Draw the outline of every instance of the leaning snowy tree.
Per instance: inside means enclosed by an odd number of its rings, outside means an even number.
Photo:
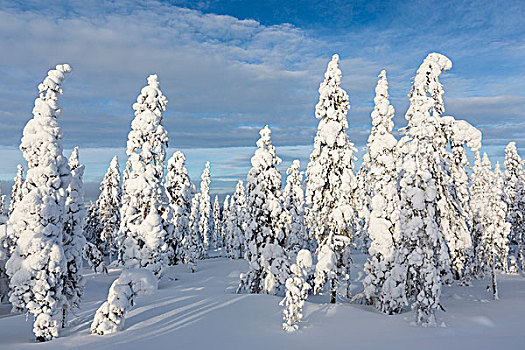
[[[222,225],[221,208],[218,196],[216,195],[214,200],[213,209],[213,221],[212,238],[213,246],[217,248],[222,247],[221,232]]]
[[[200,209],[199,229],[204,240],[204,244],[207,250],[211,245],[211,224],[211,199],[209,193],[211,179],[210,168],[210,163],[211,162],[207,161],[201,177],[200,190],[201,190],[200,194],[199,211]]]
[[[85,223],[86,213],[84,206],[83,177],[85,166],[79,163],[78,147],[75,147],[69,159],[69,166],[71,170],[71,181],[66,191],[67,196],[65,206],[65,212],[64,227],[62,239],[62,243],[66,260],[67,271],[64,277],[64,294],[67,300],[63,307],[63,312],[62,327],[65,327],[67,319],[67,313],[80,306],[81,299],[83,295],[84,283],[84,279],[82,275],[83,261],[83,248],[86,242],[83,232]]]
[[[512,249],[511,254],[511,260],[519,262],[519,267],[522,271],[525,270],[525,251],[524,253],[525,241],[525,172],[523,168],[523,162],[518,153],[516,147],[515,142],[510,142],[505,149],[505,161],[504,186],[505,200],[508,206],[507,219],[511,226],[510,240]]]
[[[251,160],[252,167],[248,173],[246,190],[247,194],[246,217],[247,224],[245,234],[245,258],[249,264],[249,271],[241,276],[238,292],[244,290],[250,293],[261,293],[276,294],[282,290],[289,275],[289,263],[285,251],[286,237],[282,226],[283,218],[283,209],[280,200],[281,177],[277,167],[282,160],[276,156],[275,149],[271,142],[271,131],[267,125],[260,132],[260,138],[257,142],[258,148]]]
[[[380,295],[380,302],[384,311],[388,313],[398,313],[408,301],[412,301],[418,324],[428,326],[436,325],[435,310],[441,307],[439,303],[443,276],[449,271],[449,256],[442,232],[439,225],[438,210],[438,188],[441,175],[436,173],[440,171],[441,157],[440,150],[436,148],[433,138],[441,134],[440,114],[444,111],[442,86],[439,82],[439,75],[452,67],[451,61],[441,54],[430,53],[418,70],[409,96],[410,104],[405,116],[408,122],[404,137],[400,140],[398,145],[401,158],[400,201],[399,225],[400,229],[399,246],[395,251],[394,266],[388,273]]]
[[[9,211],[9,216],[13,212],[15,207],[18,202],[20,202],[23,196],[23,187],[25,182],[24,175],[24,167],[20,164],[18,164],[17,169],[17,173],[14,179],[14,183],[12,189],[10,198]]]
[[[191,212],[191,183],[185,163],[186,159],[182,152],[176,151],[168,161],[167,172],[164,185],[168,196],[171,209],[173,213],[174,233],[169,243],[171,250],[171,263],[176,264],[182,261],[188,261],[187,257],[188,253],[182,243],[189,241],[191,233],[192,235],[189,221]]]
[[[287,170],[287,175],[286,184],[282,192],[282,201],[285,221],[284,226],[286,238],[286,250],[290,261],[295,261],[298,252],[302,249],[310,250],[311,246],[307,231],[305,227],[304,193],[302,179],[303,177],[300,171],[300,160],[294,160],[291,166]]]
[[[316,266],[314,291],[319,292],[329,281],[330,297],[330,302],[335,304],[338,285],[344,288],[343,296],[349,296],[348,285],[350,263],[350,242],[355,232],[355,222],[357,213],[355,212],[354,193],[357,187],[357,181],[354,172],[354,153],[356,149],[349,140],[346,131],[348,127],[347,114],[350,107],[348,95],[340,86],[342,74],[339,68],[339,55],[333,55],[332,59],[328,65],[324,80],[320,85],[319,92],[320,96],[315,113],[316,118],[320,120],[312,151],[306,173],[306,189],[305,196],[307,224],[317,243],[317,256],[318,262]]]
[[[122,259],[125,267],[132,268],[150,268],[158,277],[162,272],[162,267],[168,260],[169,251],[164,248],[172,234],[171,212],[168,207],[167,199],[163,184],[165,155],[165,149],[168,143],[168,134],[163,125],[162,112],[166,110],[168,100],[162,93],[160,89],[157,75],[149,75],[148,80],[148,85],[144,87],[133,105],[135,115],[127,141],[127,153],[129,157],[123,183],[120,235],[122,236]],[[141,225],[148,215],[160,215],[162,232],[157,232],[158,225],[155,232],[150,234]],[[150,208],[153,203],[157,208]]]
[[[120,225],[120,212],[122,191],[121,186],[121,178],[117,156],[114,156],[106,173],[100,185],[100,194],[96,203],[96,207],[98,212],[97,218],[100,224],[99,229],[100,240],[103,244],[102,251],[109,256],[109,261],[111,264],[113,253],[116,248],[115,243],[117,238]]]
[[[247,218],[246,197],[243,183],[240,179],[236,186],[235,192],[231,198],[229,204],[227,207],[227,222],[224,224],[226,232],[225,237],[225,246],[227,257],[234,259],[241,259],[245,251],[244,243],[245,245],[244,233],[247,227]]]
[[[372,119],[372,129],[368,139],[367,154],[370,161],[370,169],[365,182],[371,187],[370,192],[371,196],[369,204],[370,210],[365,228],[370,238],[369,257],[363,268],[367,275],[363,281],[364,289],[364,297],[368,304],[374,304],[379,310],[385,311],[381,301],[377,297],[385,281],[386,274],[392,267],[394,252],[400,235],[399,230],[399,197],[397,188],[398,174],[396,165],[397,159],[397,141],[392,134],[394,111],[394,107],[389,103],[388,84],[384,69],[379,75],[379,80],[375,90],[376,95],[374,99],[375,106],[371,115]]]
[[[62,111],[57,98],[62,92],[61,87],[67,73],[71,72],[71,68],[67,63],[50,70],[42,83],[38,86],[39,96],[35,101],[32,118],[25,126],[20,148],[28,164],[27,176],[21,201],[15,206],[8,223],[9,229],[15,232],[13,236],[18,237],[16,248],[5,266],[10,277],[10,301],[15,311],[31,313],[34,317],[33,331],[38,341],[50,340],[58,336],[58,331],[62,314],[62,307],[66,301],[63,293],[64,279],[67,273],[66,259],[62,245],[65,212],[66,190],[70,182],[71,174],[66,159],[63,155],[62,138],[62,131],[58,121]]]

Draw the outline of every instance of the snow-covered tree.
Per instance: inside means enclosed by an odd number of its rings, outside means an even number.
[[[7,217],[8,213],[8,209],[6,201],[7,196],[0,193],[0,215],[6,217]]]
[[[121,178],[117,156],[114,156],[106,173],[100,185],[100,194],[96,204],[98,213],[97,218],[100,224],[100,241],[103,242],[103,252],[109,255],[109,261],[111,264],[113,253],[116,248],[116,242],[120,225],[120,211],[122,191],[121,188]]]
[[[171,212],[168,208],[167,199],[163,185],[164,165],[166,156],[165,149],[168,143],[168,134],[163,125],[162,112],[166,110],[168,100],[162,93],[160,89],[157,75],[149,75],[148,80],[148,85],[144,87],[133,105],[135,117],[131,125],[132,129],[128,135],[127,148],[126,152],[129,157],[123,182],[120,235],[122,239],[122,259],[125,266],[129,268],[137,268],[150,266],[158,276],[162,271],[162,265],[168,261],[169,250],[157,251],[155,247],[166,247],[168,242],[159,242],[158,239],[168,239],[172,234]],[[149,224],[155,225],[155,232],[148,231],[142,223],[150,216]],[[150,208],[151,204],[155,204],[157,208]],[[157,221],[160,217],[160,227]]]
[[[518,153],[516,147],[515,142],[510,142],[505,149],[505,162],[504,185],[505,200],[508,206],[507,219],[511,226],[510,240],[512,249],[512,259],[518,261],[520,269],[525,271],[525,179],[525,172],[523,168],[523,162]]]
[[[228,221],[229,223],[230,217],[230,212],[229,208],[230,204],[230,195],[226,195],[226,196],[223,203],[222,213],[221,232],[220,231],[221,246],[222,246],[224,250],[226,246],[226,239],[228,235],[227,226]]]
[[[86,242],[83,248],[83,252],[82,254],[83,258],[87,261],[91,269],[96,273],[107,273],[107,267],[104,260],[104,256],[97,247],[97,246],[90,242]]]
[[[222,225],[221,209],[218,196],[216,195],[214,200],[213,209],[213,222],[212,237],[213,246],[217,248],[222,247],[221,233]]]
[[[302,180],[303,177],[300,171],[300,160],[294,160],[291,166],[287,170],[287,175],[286,184],[282,193],[282,201],[285,221],[284,225],[286,240],[286,250],[290,261],[294,261],[299,250],[304,249],[311,249],[311,244],[305,226],[304,194]]]
[[[413,301],[412,307],[416,310],[417,324],[428,326],[436,324],[435,311],[439,305],[443,277],[449,270],[449,257],[443,235],[439,225],[438,206],[440,186],[441,172],[441,154],[434,138],[441,138],[440,114],[444,111],[443,90],[438,78],[443,71],[448,71],[452,66],[451,60],[441,54],[430,53],[418,70],[409,96],[410,104],[405,116],[408,122],[404,137],[400,140],[398,146],[401,157],[400,208],[399,222],[400,226],[399,248],[395,250],[394,266],[389,273],[381,291],[380,300],[383,310],[388,313],[399,312],[407,301]]]
[[[283,311],[283,319],[284,321],[282,325],[285,331],[292,332],[298,329],[298,325],[303,319],[302,308],[307,297],[311,287],[307,281],[312,267],[312,257],[310,251],[306,250],[300,250],[297,255],[296,262],[291,267],[292,276],[286,280],[286,289],[285,298],[281,301],[280,305],[286,307]]]
[[[335,264],[321,264],[316,272],[318,285],[313,289],[318,292],[329,281],[330,297],[331,302],[335,304],[337,287],[340,285],[345,289],[343,294],[348,295],[348,284],[350,264],[349,259],[350,241],[355,232],[355,223],[357,215],[355,211],[354,194],[357,187],[357,182],[354,172],[354,153],[356,149],[349,140],[346,131],[348,127],[347,114],[350,107],[348,95],[340,86],[342,74],[339,68],[339,55],[334,55],[329,63],[325,75],[325,80],[320,84],[319,91],[320,96],[315,113],[316,118],[320,120],[312,151],[306,173],[306,187],[305,198],[307,223],[311,234],[316,238],[318,260],[322,260],[320,255],[335,257]],[[331,249],[335,249],[331,255],[327,252]]]
[[[86,218],[86,222],[84,228],[84,235],[87,241],[97,246],[97,249],[104,246],[104,245],[100,238],[100,227],[101,225],[98,212],[98,209],[95,203],[91,202],[87,208]]]
[[[371,165],[369,152],[366,149],[361,166],[356,174],[357,186],[355,193],[355,203],[357,212],[356,221],[356,231],[352,241],[352,244],[358,249],[364,253],[368,253],[369,238],[367,230],[369,217],[371,211],[372,185],[370,181],[370,171]]]
[[[473,186],[472,191],[472,206],[474,214],[474,235],[476,259],[477,260],[476,271],[479,277],[484,277],[485,274],[490,274],[491,278],[491,282],[488,288],[492,290],[494,299],[498,299],[498,292],[496,274],[496,270],[506,270],[507,266],[508,246],[508,235],[510,231],[510,223],[505,222],[505,215],[507,208],[506,204],[503,199],[503,176],[497,162],[494,172],[492,172],[490,160],[485,152],[481,161],[478,151],[476,155],[476,159],[473,170],[472,181]]]
[[[191,233],[190,222],[191,206],[192,202],[191,198],[192,186],[185,163],[186,159],[182,152],[176,151],[168,161],[168,169],[165,180],[165,186],[169,199],[170,206],[173,213],[174,232],[170,241],[170,245],[172,253],[172,263],[176,264],[181,261],[185,260],[188,253],[184,250],[183,242],[189,242]]]
[[[246,197],[243,183],[240,179],[236,186],[235,192],[230,199],[228,208],[227,209],[227,220],[225,224],[226,229],[225,242],[226,253],[229,258],[236,259],[242,259],[245,251],[245,232],[247,225],[247,218]]]
[[[267,125],[260,132],[260,138],[257,142],[258,148],[251,160],[252,167],[247,176],[247,203],[246,207],[247,217],[247,224],[245,234],[245,258],[249,264],[249,271],[241,276],[239,291],[244,290],[251,293],[263,293],[275,294],[282,290],[289,275],[289,265],[285,250],[286,239],[283,227],[283,209],[280,200],[281,177],[277,167],[282,160],[276,156],[275,149],[271,142],[271,131]]]
[[[204,240],[204,244],[206,248],[210,248],[211,234],[211,199],[209,194],[209,190],[211,179],[210,167],[210,163],[211,162],[207,161],[205,167],[201,176],[200,191],[200,197],[199,208],[200,212],[199,225],[199,229]]]
[[[456,120],[451,116],[441,117],[441,123],[450,147],[451,153],[442,148],[442,158],[448,169],[448,187],[449,209],[442,210],[447,214],[445,219],[441,218],[441,226],[445,235],[449,251],[452,270],[456,279],[468,283],[472,276],[473,250],[471,234],[472,230],[472,214],[470,206],[470,198],[467,169],[469,165],[465,147],[469,147],[473,151],[477,151],[481,146],[481,132],[466,121]]]
[[[379,75],[379,80],[375,90],[376,94],[374,100],[375,106],[371,115],[372,119],[372,129],[368,139],[367,152],[370,166],[365,183],[370,187],[370,199],[368,204],[370,212],[365,223],[365,228],[371,241],[368,251],[370,256],[365,264],[364,268],[367,275],[363,281],[365,299],[370,304],[375,304],[379,310],[384,310],[383,306],[377,297],[385,281],[386,274],[392,267],[394,252],[399,236],[399,197],[397,188],[398,176],[396,164],[397,160],[397,151],[396,147],[397,141],[392,134],[393,125],[394,109],[389,101],[388,84],[384,69]]]
[[[65,257],[67,270],[64,276],[64,294],[68,302],[64,304],[62,325],[64,328],[67,318],[67,313],[72,310],[79,307],[83,293],[84,285],[85,281],[82,275],[83,261],[82,255],[84,246],[86,242],[83,232],[86,215],[84,204],[83,177],[85,166],[79,163],[79,158],[78,147],[75,147],[69,159],[69,165],[71,172],[71,180],[66,191],[67,196],[65,204],[65,210],[64,227],[62,239],[62,243]]]
[[[189,265],[192,272],[195,272],[196,261],[203,258],[205,255],[205,247],[203,238],[199,229],[200,209],[200,193],[196,193],[191,202],[191,211],[189,221],[190,234],[185,237],[184,238],[182,243],[184,255],[184,262]]]
[[[14,310],[31,313],[34,317],[33,331],[38,341],[50,340],[58,336],[58,330],[62,314],[62,308],[66,300],[63,293],[64,277],[67,272],[66,259],[62,245],[65,212],[66,190],[70,182],[71,176],[67,161],[63,155],[62,138],[62,131],[58,121],[62,111],[58,103],[58,97],[62,92],[61,87],[67,73],[71,72],[71,66],[63,64],[50,71],[42,83],[38,86],[39,94],[33,109],[33,117],[25,126],[20,148],[28,164],[27,176],[21,201],[17,203],[9,219],[8,228],[16,233],[12,235],[18,238],[16,248],[5,266],[10,277],[10,300]]]
[[[17,169],[17,173],[14,179],[14,183],[12,189],[10,199],[9,212],[9,216],[13,212],[15,207],[18,202],[20,202],[23,196],[23,187],[25,182],[24,175],[24,167],[20,164],[18,164]]]

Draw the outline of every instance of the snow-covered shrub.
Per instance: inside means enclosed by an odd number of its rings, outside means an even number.
[[[24,129],[20,147],[24,157],[29,164],[21,201],[17,203],[8,221],[8,230],[12,230],[12,237],[18,237],[16,247],[6,264],[6,269],[10,279],[10,301],[16,311],[31,313],[34,317],[33,331],[38,341],[46,341],[57,337],[64,304],[66,299],[63,293],[64,278],[67,273],[66,259],[62,245],[65,212],[66,190],[70,182],[71,174],[66,159],[63,155],[62,138],[62,131],[58,121],[62,111],[58,103],[58,97],[62,92],[61,86],[65,78],[65,74],[71,72],[71,66],[63,64],[50,71],[42,83],[38,86],[39,94],[33,109],[33,119],[29,120]]]
[[[285,331],[294,331],[298,329],[298,325],[302,320],[303,317],[302,310],[305,300],[307,299],[308,293],[311,288],[307,281],[312,267],[312,257],[310,251],[303,249],[298,252],[296,256],[296,263],[291,265],[290,269],[292,274],[286,281],[286,290],[285,297],[280,303],[281,306],[285,306],[283,313],[283,321],[282,326]]]
[[[246,197],[243,183],[240,179],[236,186],[235,192],[230,199],[226,224],[225,222],[226,230],[225,240],[226,254],[229,258],[235,259],[239,259],[243,258],[245,241],[244,238],[244,233],[246,229],[247,222],[246,217]]]
[[[211,180],[210,167],[210,163],[208,160],[201,176],[200,190],[201,190],[200,194],[199,211],[200,209],[199,222],[199,230],[203,238],[205,248],[209,248],[211,239],[211,199],[209,193],[209,189]]]
[[[104,253],[109,256],[109,261],[111,264],[113,255],[116,249],[116,242],[120,225],[120,212],[122,191],[121,186],[121,178],[117,156],[114,156],[100,185],[100,194],[96,203],[96,207],[98,211],[97,219],[100,223],[99,229],[100,240],[103,245],[101,249]]]
[[[267,125],[260,132],[260,138],[257,142],[258,148],[251,160],[252,167],[247,176],[247,201],[246,205],[247,223],[245,234],[245,258],[249,264],[249,270],[246,274],[242,274],[238,291],[244,290],[250,293],[267,293],[276,294],[282,290],[289,273],[289,264],[284,250],[286,239],[282,224],[283,209],[280,200],[281,176],[276,167],[282,161],[276,156],[275,149],[271,142],[271,131]]]
[[[124,327],[125,314],[134,304],[134,297],[153,294],[157,289],[157,279],[149,269],[129,269],[123,271],[119,277],[112,284],[109,291],[107,300],[97,310],[90,328],[92,334],[104,335],[114,333],[120,330]]]
[[[129,157],[123,179],[120,235],[122,240],[122,259],[125,266],[129,268],[148,267],[153,268],[155,274],[160,275],[164,266],[169,260],[169,252],[167,245],[173,232],[173,226],[171,222],[171,211],[168,207],[168,203],[163,184],[165,155],[165,148],[168,143],[168,133],[164,127],[162,114],[166,109],[168,100],[162,93],[160,89],[157,75],[149,75],[148,80],[148,85],[144,87],[133,105],[135,117],[131,124],[132,129],[128,135],[127,148],[126,152]],[[149,231],[152,225],[156,226],[154,231]],[[153,203],[156,207],[150,208]],[[142,225],[145,220],[149,221]]]
[[[339,55],[334,55],[329,63],[325,75],[325,80],[320,84],[319,91],[320,96],[315,113],[316,118],[320,119],[316,136],[314,142],[314,146],[306,172],[306,190],[305,195],[307,222],[311,234],[316,239],[318,255],[326,250],[320,245],[329,244],[333,253],[337,255],[336,259],[337,263],[330,267],[334,269],[329,274],[331,301],[335,303],[336,286],[347,284],[350,266],[349,257],[350,246],[340,246],[341,242],[349,242],[355,232],[355,225],[357,217],[354,193],[357,187],[357,182],[354,172],[354,153],[356,149],[349,140],[346,131],[348,127],[347,114],[350,106],[348,95],[340,86],[342,74],[339,68]],[[321,277],[317,280],[326,280]]]
[[[83,248],[83,252],[82,254],[83,258],[87,261],[90,267],[94,272],[99,273],[107,273],[107,267],[104,260],[104,256],[99,250],[96,245],[89,242],[86,242]]]
[[[64,294],[68,301],[64,306],[64,314],[63,325],[65,325],[67,313],[71,310],[79,307],[83,292],[85,282],[82,273],[83,263],[82,254],[83,248],[86,242],[83,232],[85,222],[86,212],[84,206],[83,177],[85,166],[79,163],[78,152],[78,147],[75,147],[69,159],[69,166],[71,170],[71,180],[66,192],[67,196],[65,206],[64,231],[63,229],[62,243],[66,260],[67,271],[64,277]]]

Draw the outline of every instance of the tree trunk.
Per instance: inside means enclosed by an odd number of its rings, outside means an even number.
[[[497,280],[495,268],[495,256],[492,260],[491,273],[492,287],[494,301],[499,299],[497,283]]]
[[[335,304],[336,302],[336,292],[335,279],[331,278],[333,279],[330,279],[330,302],[331,304]]]

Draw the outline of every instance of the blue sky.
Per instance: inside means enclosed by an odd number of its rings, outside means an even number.
[[[250,0],[208,1],[0,1],[0,180],[8,180],[14,176],[21,155],[17,148],[23,127],[30,117],[37,84],[56,63],[70,62],[74,70],[66,82],[62,99],[64,139],[67,154],[76,145],[80,145],[81,159],[87,164],[86,181],[99,181],[113,155],[118,154],[124,164],[124,148],[132,117],[131,106],[150,73],[158,73],[162,90],[170,100],[164,121],[171,138],[169,154],[181,148],[187,155],[190,176],[197,180],[206,160],[212,163],[212,192],[219,193],[233,190],[236,179],[244,179],[260,128],[269,123],[278,154],[283,158],[283,170],[297,157],[306,165],[317,124],[313,111],[318,97],[317,89],[332,53],[340,53],[344,87],[349,92],[352,107],[348,115],[350,138],[361,150],[368,135],[374,89],[380,69],[387,69],[393,105],[396,109],[396,128],[403,127],[411,78],[426,55],[433,51],[446,54],[455,66],[441,78],[445,89],[446,113],[468,121],[483,131],[484,148],[494,160],[502,160],[504,145],[515,140],[520,151],[525,151],[525,82],[525,6],[522,1],[302,1]]]

